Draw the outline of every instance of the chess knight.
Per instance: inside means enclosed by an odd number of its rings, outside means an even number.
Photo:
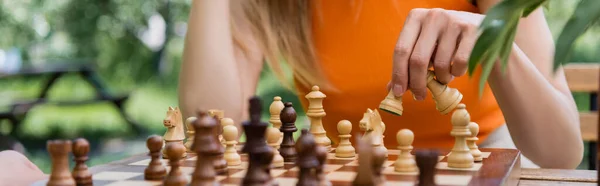
[[[178,107],[173,108],[169,107],[167,111],[167,113],[166,117],[163,121],[163,124],[167,129],[163,137],[165,145],[165,146],[169,143],[182,143],[180,144],[184,146],[183,141],[185,138],[184,128],[181,113]],[[166,150],[163,150],[163,157],[164,159],[168,159],[168,154],[167,156]],[[183,157],[187,157],[186,153],[183,153]]]
[[[366,112],[363,114],[363,118],[360,120],[359,125],[360,129],[365,132],[363,138],[368,137],[368,136],[372,137],[372,143],[373,147],[381,149],[385,153],[385,157],[387,157],[387,150],[384,144],[383,140],[384,136],[383,134],[385,130],[385,125],[381,118],[381,117],[377,109],[372,110],[368,108]]]

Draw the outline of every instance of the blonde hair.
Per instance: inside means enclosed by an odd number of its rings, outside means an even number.
[[[308,87],[314,85],[318,85],[323,88],[331,87],[318,64],[315,50],[313,44],[311,30],[311,16],[309,0],[239,0],[231,2],[241,3],[240,7],[242,12],[241,20],[232,20],[233,39],[236,45],[246,52],[248,49],[244,44],[241,34],[236,28],[236,21],[241,21],[249,24],[253,38],[257,43],[260,48],[268,66],[271,68],[275,75],[287,88],[291,88],[290,84],[287,80],[286,74],[281,64],[284,64],[290,67],[296,80],[303,86]]]

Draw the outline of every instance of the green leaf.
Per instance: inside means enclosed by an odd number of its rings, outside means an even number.
[[[483,59],[484,55],[488,49],[492,47],[493,43],[502,30],[505,24],[500,20],[495,22],[495,26],[491,26],[485,30],[483,32],[479,38],[476,42],[470,56],[468,63],[468,75],[472,75],[476,67]]]
[[[500,52],[502,71],[503,72],[505,71],[508,64],[508,57],[510,54],[512,50],[513,43],[516,33],[516,28],[517,28],[520,17],[518,15],[514,15],[516,16],[512,18],[509,23],[509,28],[507,33],[506,34],[508,35],[506,40],[504,40],[502,47],[501,45],[502,50]]]
[[[486,56],[487,59],[485,61],[482,65],[483,65],[482,75],[481,75],[479,83],[479,89],[478,94],[479,98],[481,98],[483,94],[483,90],[484,88],[490,73],[493,68],[494,64],[497,59],[498,55],[498,51],[496,50],[492,51],[491,52],[490,50],[491,54]]]
[[[537,0],[537,3],[536,1],[532,1],[532,4],[525,8],[523,13],[523,17],[527,17],[529,14],[537,9],[545,3],[548,4],[550,4],[546,2],[550,2],[547,0]]]
[[[570,57],[571,51],[572,46],[576,39],[582,34],[596,21],[600,19],[600,0],[582,0],[579,4],[571,17],[565,25],[563,30],[559,36],[556,43],[553,70],[555,73],[559,66],[567,63]]]

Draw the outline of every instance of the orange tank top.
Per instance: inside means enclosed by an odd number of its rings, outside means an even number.
[[[312,23],[313,27],[312,32],[320,66],[328,79],[338,91],[334,92],[322,90],[327,97],[323,100],[323,105],[326,115],[323,119],[323,124],[328,136],[335,146],[339,140],[337,129],[337,123],[341,120],[349,120],[352,124],[352,131],[354,135],[361,134],[358,124],[367,108],[376,109],[387,93],[386,86],[391,77],[393,49],[404,22],[410,10],[416,8],[439,8],[473,12],[477,13],[478,9],[466,0],[373,0],[356,1],[338,0],[328,0],[326,1],[317,1],[311,6],[313,14]],[[443,115],[437,111],[430,92],[425,101],[415,101],[409,90],[403,95],[403,103],[404,111],[402,116],[397,116],[381,111],[382,119],[386,125],[384,143],[389,149],[397,146],[396,131],[405,128],[412,130],[415,137],[413,145],[417,148],[449,148],[453,146],[454,139],[450,134],[452,127],[451,120],[451,114]],[[479,142],[483,141],[495,129],[504,123],[503,115],[487,84],[482,97],[478,98],[478,84],[480,71],[476,70],[474,77],[463,76],[454,79],[448,86],[458,89],[463,95],[462,103],[466,105],[472,120],[480,125]],[[304,96],[310,91],[311,87],[297,86],[299,98],[305,111],[308,103]]]

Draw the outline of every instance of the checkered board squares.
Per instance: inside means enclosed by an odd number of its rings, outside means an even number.
[[[488,151],[482,150],[484,157],[483,162],[477,162],[473,168],[467,169],[453,169],[447,167],[447,160],[446,156],[440,156],[436,171],[435,180],[438,185],[466,185],[474,183],[487,183],[484,185],[500,185],[508,178],[500,177],[503,175],[510,175],[510,171],[515,169],[512,162],[519,161],[520,152],[510,149],[493,149]],[[162,181],[148,181],[144,180],[144,171],[150,161],[150,157],[144,154],[129,159],[118,163],[112,163],[96,170],[92,168],[94,185],[162,185]],[[336,158],[334,149],[328,153],[328,159],[325,165],[325,170],[326,178],[334,185],[350,185],[354,179],[359,168],[357,161],[357,157],[349,158]],[[385,185],[414,185],[418,179],[418,172],[410,173],[400,173],[394,171],[394,162],[398,158],[399,150],[388,149],[388,159],[384,164],[384,168],[382,173],[385,177]],[[227,174],[223,175],[219,175],[215,178],[223,185],[240,185],[246,175],[248,164],[248,156],[245,154],[241,154],[242,160],[242,164],[237,166],[228,166]],[[296,185],[299,169],[291,162],[286,162],[282,168],[272,168],[270,174],[279,185]],[[195,170],[196,158],[195,154],[191,153],[182,161],[181,171],[186,175],[187,179],[191,181],[191,176]],[[486,178],[487,171],[503,174],[498,177]],[[166,159],[160,159],[169,172],[171,168],[168,164]],[[45,183],[37,185],[45,185]]]

